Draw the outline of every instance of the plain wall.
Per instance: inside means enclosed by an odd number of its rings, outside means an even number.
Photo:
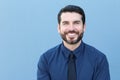
[[[57,31],[57,14],[60,9],[66,5],[71,4],[79,5],[80,6],[85,10],[86,16],[86,31],[84,35],[83,41],[95,47],[106,55],[108,59],[110,68],[111,80],[120,80],[120,49],[120,0],[0,0],[0,80],[36,80],[37,65],[40,55],[47,50],[55,46],[60,43],[61,43],[61,39]]]

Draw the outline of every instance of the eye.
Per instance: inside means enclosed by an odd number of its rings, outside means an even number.
[[[61,23],[64,25],[68,25],[70,23],[66,21],[65,21]]]
[[[74,24],[80,24],[82,22],[78,21],[75,21]]]

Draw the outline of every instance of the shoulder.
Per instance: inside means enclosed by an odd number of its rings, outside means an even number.
[[[47,62],[51,61],[51,60],[55,55],[56,54],[59,52],[61,45],[60,43],[59,45],[57,45],[54,47],[47,50],[46,52],[42,53],[42,55],[40,57],[40,62],[42,60],[43,61],[47,61]]]
[[[85,43],[84,42],[85,47],[85,51],[86,53],[95,57],[98,57],[96,56],[100,57],[104,57],[106,55],[104,53],[92,46]]]
[[[104,60],[108,61],[107,60],[106,55],[105,54],[94,47],[89,45],[85,43],[84,42],[85,46],[85,55],[87,55],[88,62],[89,61],[97,63],[100,63]]]
[[[56,46],[52,48],[47,50],[47,51],[42,54],[43,55],[47,57],[51,57],[49,56],[56,54],[54,53],[59,52],[61,45],[61,44],[57,45]]]

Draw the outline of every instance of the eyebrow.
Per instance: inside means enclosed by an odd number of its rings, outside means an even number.
[[[76,23],[80,22],[78,23],[82,22],[80,20],[77,20],[73,22],[75,23],[78,22]]]
[[[62,21],[62,23],[69,23],[69,21]]]
[[[76,20],[73,22],[81,22],[81,20]]]
[[[72,21],[75,22],[82,22],[79,20],[74,20],[76,21]],[[70,22],[68,21],[61,21],[64,22]]]

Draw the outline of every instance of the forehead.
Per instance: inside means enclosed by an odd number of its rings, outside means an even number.
[[[61,21],[69,21],[82,20],[82,15],[78,14],[80,13],[72,12],[63,12],[61,15]]]

